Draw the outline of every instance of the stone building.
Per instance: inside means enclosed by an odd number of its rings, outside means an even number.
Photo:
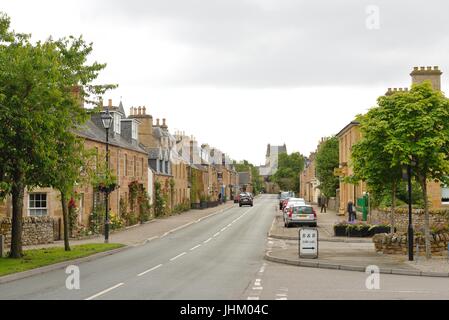
[[[146,113],[146,107],[141,107],[137,108],[131,108],[130,114],[130,118],[135,119],[141,122],[141,127],[139,134],[142,144],[148,152],[149,167],[154,171],[154,181],[161,183],[162,191],[167,200],[171,212],[181,205],[186,205],[190,203],[190,190],[189,186],[188,161],[179,150],[184,150],[180,146],[179,135],[173,135],[169,132],[166,119],[162,119],[162,124],[159,119],[156,119],[156,123],[153,123],[153,117]]]
[[[304,171],[300,175],[300,191],[299,196],[305,200],[310,203],[317,204],[321,193],[319,188],[320,184],[318,179],[316,176],[316,152],[314,152],[306,159]]]
[[[353,174],[350,162],[352,146],[361,138],[358,121],[353,121],[344,128],[338,135],[340,147],[340,167],[336,172],[342,179]],[[418,84],[429,80],[435,90],[441,90],[441,77],[442,73],[437,66],[432,67],[415,67],[410,75],[412,78],[412,84]],[[346,214],[346,205],[350,200],[355,203],[356,199],[362,196],[367,189],[366,184],[362,183],[355,185],[345,183],[341,180],[340,187],[340,214]],[[439,182],[429,181],[428,186],[428,191],[430,202],[432,208],[440,208],[449,206],[449,186],[444,186]],[[389,88],[385,95],[390,95],[401,92],[408,91],[408,88]]]
[[[339,160],[340,166],[338,170],[338,174],[340,177],[340,183],[339,196],[340,200],[339,213],[341,215],[345,215],[347,210],[347,205],[351,200],[355,205],[358,198],[362,197],[367,188],[365,183],[361,182],[356,184],[352,184],[344,182],[344,177],[349,177],[353,175],[353,170],[351,164],[352,147],[360,140],[361,136],[359,128],[360,124],[356,121],[352,121],[336,135],[339,140]]]
[[[277,172],[278,168],[279,155],[283,153],[287,153],[287,148],[285,144],[282,146],[273,146],[268,143],[266,155],[265,165],[259,167],[259,172],[260,176],[264,179],[264,187],[266,193],[276,194],[280,191],[279,186],[271,181],[272,176]]]
[[[106,137],[105,130],[101,121],[101,114],[108,109],[114,119],[109,135],[110,168],[113,174],[117,176],[118,188],[110,194],[109,205],[113,214],[120,214],[120,199],[129,199],[129,186],[132,181],[142,185],[148,190],[148,158],[147,153],[140,144],[138,138],[139,122],[131,119],[126,118],[122,102],[117,106],[112,106],[112,99],[100,114],[93,114],[90,119],[76,131],[77,135],[83,139],[85,148],[96,151],[98,155],[95,160],[94,167],[101,161],[106,161]],[[62,209],[60,201],[60,195],[58,191],[50,188],[37,188],[25,191],[23,212],[25,217],[48,216],[57,220],[62,219]],[[78,215],[79,223],[85,226],[89,225],[90,216],[96,206],[104,204],[104,195],[94,190],[93,186],[84,186],[77,189],[76,205],[79,211]],[[11,199],[7,198],[3,210],[3,214],[10,217],[12,213]]]

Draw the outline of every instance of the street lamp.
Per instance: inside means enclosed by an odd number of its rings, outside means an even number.
[[[106,159],[107,169],[108,171],[110,166],[109,163],[109,130],[111,126],[113,118],[109,112],[108,108],[106,112],[101,115],[101,119],[104,127],[106,131]],[[105,198],[105,205],[106,209],[105,216],[105,243],[109,243],[109,191],[106,191]]]
[[[403,174],[404,178],[406,178],[408,182],[408,194],[409,210],[408,215],[409,213],[408,235],[408,243],[409,261],[414,261],[414,234],[412,216],[412,210],[413,212],[412,203],[412,166],[416,165],[416,163],[412,160],[407,166],[407,167],[403,169]]]

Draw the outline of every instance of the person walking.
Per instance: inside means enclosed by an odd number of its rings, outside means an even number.
[[[324,194],[320,199],[321,201],[320,200],[321,204],[320,202],[321,209],[321,213],[327,213],[327,198]]]
[[[350,201],[349,200],[347,209],[349,217],[349,222],[354,222],[355,220],[355,218],[354,205],[352,201]]]

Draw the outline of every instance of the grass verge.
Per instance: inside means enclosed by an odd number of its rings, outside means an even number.
[[[43,249],[28,250],[24,252],[24,258],[18,259],[0,258],[0,276],[2,276],[25,271],[54,264],[85,257],[98,253],[120,248],[124,246],[120,244],[86,244],[84,245],[73,246],[69,252],[64,251],[64,248],[58,247]]]

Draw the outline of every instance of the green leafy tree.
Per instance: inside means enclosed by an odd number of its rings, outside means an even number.
[[[304,156],[297,152],[289,155],[286,153],[280,153],[278,160],[278,168],[276,172],[273,177],[273,181],[278,184],[281,189],[286,190],[290,190],[294,191],[299,192],[300,187],[299,182],[299,174],[303,171],[305,163]]]
[[[339,167],[339,143],[338,138],[334,137],[330,137],[323,142],[320,146],[316,155],[316,173],[317,177],[320,182],[320,189],[325,196],[329,198],[336,196],[336,191],[339,186],[339,178],[334,175],[334,170]]]
[[[390,125],[387,129],[388,136],[384,143],[384,149],[392,156],[392,166],[401,166],[412,165],[414,175],[421,186],[424,198],[426,257],[431,259],[430,224],[427,185],[428,181],[435,180],[447,183],[449,172],[449,100],[439,91],[433,90],[430,81],[413,86],[410,92],[394,94],[390,96],[379,97],[378,105],[392,115]]]
[[[61,145],[71,137],[71,131],[86,118],[86,112],[80,105],[80,98],[91,104],[93,96],[97,96],[114,86],[99,86],[91,84],[106,65],[97,63],[87,64],[87,59],[92,50],[92,44],[86,44],[82,38],[69,37],[58,40],[49,39],[43,42],[32,42],[29,35],[21,34],[9,30],[10,18],[0,12],[0,63],[1,67],[0,78],[0,144],[0,180],[3,186],[12,196],[12,221],[11,258],[18,258],[22,257],[22,215],[25,187],[49,186],[49,177],[52,171],[57,170],[56,161]],[[72,88],[80,88],[76,95]]]

